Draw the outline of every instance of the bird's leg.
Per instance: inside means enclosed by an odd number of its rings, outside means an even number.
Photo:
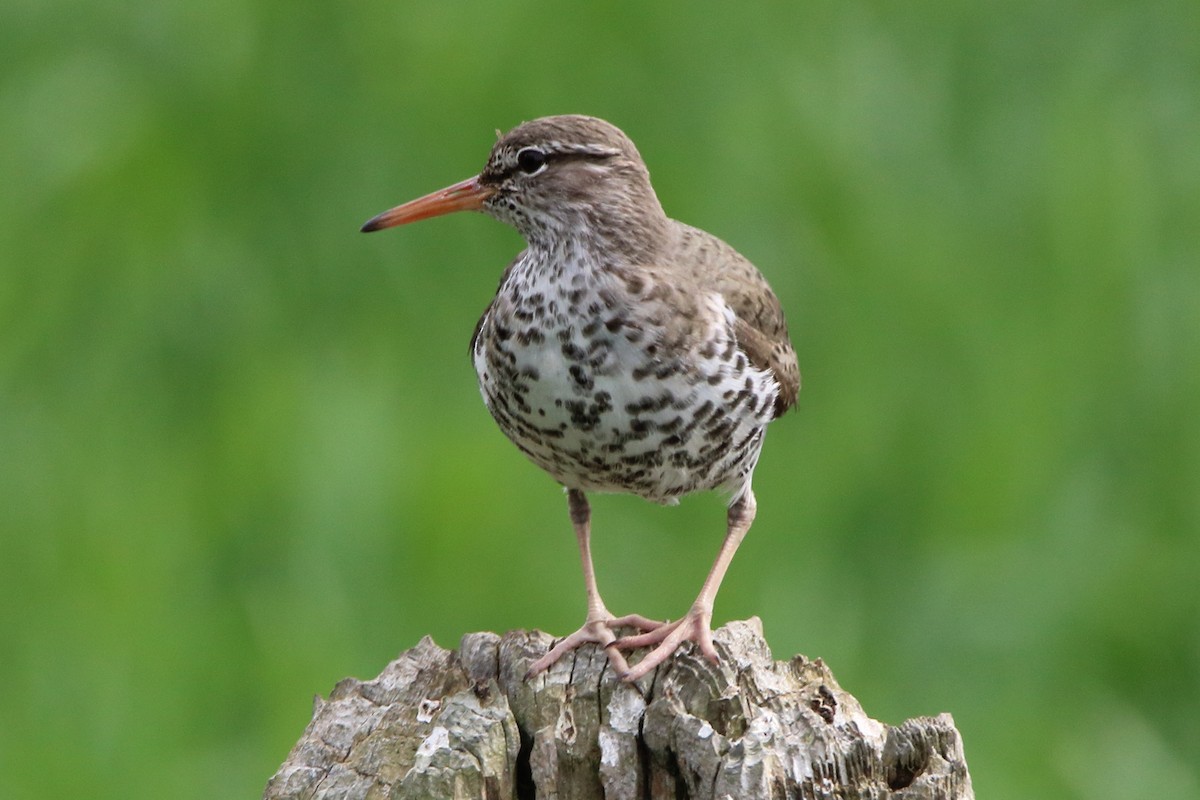
[[[570,517],[577,537],[587,597],[587,614],[584,624],[576,631],[560,641],[542,657],[531,665],[526,674],[526,679],[537,675],[549,668],[564,655],[585,643],[594,642],[605,648],[611,665],[617,674],[623,676],[628,673],[629,667],[624,657],[614,645],[616,638],[613,629],[625,626],[637,627],[642,630],[650,630],[662,624],[637,615],[616,618],[606,609],[597,587],[590,547],[590,508],[584,493],[576,489],[568,489],[568,502]]]
[[[693,641],[704,656],[714,663],[718,661],[718,655],[712,641],[711,622],[714,600],[732,558],[752,523],[756,513],[756,502],[752,491],[748,486],[744,493],[730,505],[727,516],[727,533],[717,556],[700,592],[688,613],[677,621],[660,625],[650,632],[621,638],[616,641],[615,648],[628,649],[653,645],[658,645],[624,675],[626,681],[636,681],[667,660],[684,641]]]

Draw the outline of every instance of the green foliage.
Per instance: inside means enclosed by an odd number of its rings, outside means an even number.
[[[980,797],[1180,797],[1200,795],[1200,325],[1200,8],[1194,3],[610,3],[556,8],[520,2],[307,4],[256,2],[77,4],[15,0],[0,34],[0,643],[0,797],[254,797],[307,721],[309,698],[348,674],[368,676],[426,632],[448,646],[464,631],[534,626],[565,633],[582,619],[582,590],[563,497],[498,434],[478,399],[465,342],[520,239],[496,222],[465,214],[364,238],[356,226],[383,208],[475,173],[498,129],[547,113],[582,112],[611,118],[639,143],[668,212],[726,238],[761,267],[785,302],[806,381],[798,412],[773,426],[756,481],[761,513],[718,598],[717,621],[759,614],[778,655],[823,656],[869,711],[890,721],[949,709],[957,717]],[[612,610],[673,617],[689,605],[721,537],[720,500],[701,496],[671,510],[616,496],[594,501],[600,583]]]

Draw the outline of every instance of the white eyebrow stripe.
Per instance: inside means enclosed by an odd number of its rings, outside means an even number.
[[[546,149],[550,152],[563,155],[582,155],[602,157],[615,156],[621,154],[619,149],[597,144],[568,144],[558,141],[551,141],[546,143]]]

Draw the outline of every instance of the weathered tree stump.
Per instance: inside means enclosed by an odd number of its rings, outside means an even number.
[[[266,789],[264,798],[432,798],[445,799],[606,798],[610,800],[789,798],[902,798],[906,800],[966,800],[974,797],[959,735],[949,714],[911,719],[896,728],[870,719],[853,697],[841,689],[824,663],[801,656],[774,663],[757,619],[727,624],[714,634],[721,664],[711,665],[688,647],[636,685],[623,684],[609,671],[604,653],[587,645],[535,680],[524,681],[525,670],[554,640],[543,632],[475,633],[463,637],[459,651],[443,650],[428,637],[395,660],[374,681],[342,680],[327,701],[317,698],[312,721]]]

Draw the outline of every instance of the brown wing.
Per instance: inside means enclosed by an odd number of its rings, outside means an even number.
[[[775,418],[781,416],[796,403],[800,385],[800,376],[797,358],[789,341],[773,341],[748,322],[739,316],[735,328],[738,344],[755,366],[772,372],[781,386],[775,402]]]
[[[686,264],[697,281],[703,286],[713,288],[721,294],[737,316],[736,333],[739,345],[756,368],[771,370],[781,386],[775,405],[775,416],[779,417],[796,403],[801,381],[797,358],[789,338],[786,321],[781,305],[765,279],[754,265],[721,240],[701,230],[678,223],[680,235],[679,264]]]

